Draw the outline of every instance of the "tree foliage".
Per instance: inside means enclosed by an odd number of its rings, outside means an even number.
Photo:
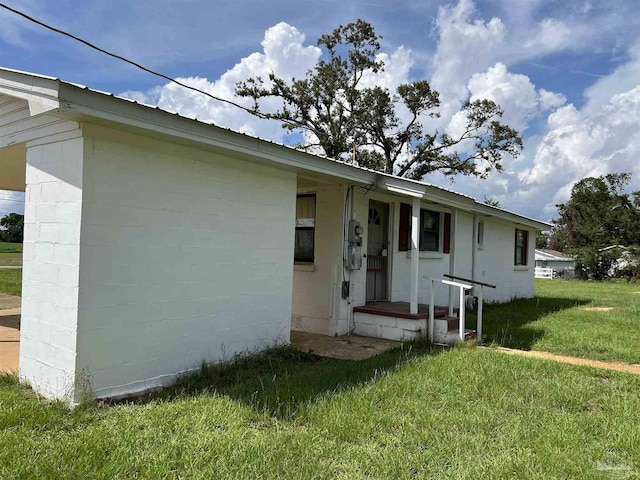
[[[23,243],[24,220],[24,216],[16,213],[10,213],[0,219],[0,241],[5,242]]]
[[[599,280],[609,275],[621,254],[621,249],[605,249],[616,245],[627,247],[640,244],[640,192],[627,193],[623,192],[631,179],[631,173],[614,173],[597,177],[585,178],[574,185],[570,199],[566,203],[557,205],[560,216],[555,222],[550,241],[551,248],[576,253],[579,265],[586,276]]]
[[[502,160],[505,155],[517,156],[523,147],[522,140],[517,131],[499,122],[504,111],[495,103],[486,99],[464,103],[465,128],[457,135],[426,131],[423,122],[430,117],[439,117],[440,98],[438,92],[432,89],[425,79],[399,85],[393,92],[382,86],[365,86],[363,80],[367,75],[384,71],[386,65],[379,59],[380,39],[369,22],[358,20],[319,37],[318,43],[325,55],[302,79],[287,80],[270,73],[266,80],[260,77],[250,78],[236,85],[236,95],[253,99],[253,113],[263,118],[280,120],[286,130],[303,132],[308,141],[304,148],[319,147],[330,158],[347,159],[356,153],[359,165],[388,173],[418,179],[429,173],[438,171],[448,175],[462,174],[484,177],[493,169],[502,170]],[[281,99],[282,107],[272,113],[261,109],[260,100],[271,97]]]

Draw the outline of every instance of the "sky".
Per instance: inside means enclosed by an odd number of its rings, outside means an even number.
[[[545,221],[558,217],[555,205],[567,201],[573,185],[582,178],[614,172],[633,172],[629,192],[640,189],[640,1],[614,0],[607,2],[591,0],[460,0],[449,3],[396,0],[319,0],[309,3],[291,0],[215,2],[203,0],[105,1],[89,0],[0,0],[5,4],[130,59],[220,97],[232,98],[236,82],[272,71],[285,78],[301,78],[321,57],[315,42],[320,35],[359,18],[369,21],[383,38],[381,54],[386,66],[384,74],[370,76],[367,82],[393,88],[406,81],[425,79],[441,94],[441,117],[429,126],[444,131],[454,131],[462,102],[483,98],[494,100],[504,108],[503,121],[523,134],[525,149],[518,158],[503,161],[504,171],[491,174],[487,180],[457,176],[453,181],[436,173],[422,179],[474,197],[498,200],[503,208]],[[0,9],[0,66],[47,75],[127,97],[191,117],[278,142],[292,142],[278,122],[257,119],[243,111],[162,80]],[[0,216],[12,211],[23,212],[24,193],[0,192]]]

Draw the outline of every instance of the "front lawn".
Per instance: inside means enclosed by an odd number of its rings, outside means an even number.
[[[640,363],[640,284],[623,282],[596,282],[535,279],[535,299],[515,300],[506,304],[486,306],[484,317],[484,333],[490,341],[506,347],[529,350],[540,350],[598,360]]]
[[[22,280],[22,269],[0,269],[0,293],[21,296]]]
[[[14,243],[0,242],[0,266],[22,266],[22,259],[23,245],[20,243]]]
[[[150,400],[101,407],[89,405],[70,411],[59,403],[45,404],[7,375],[0,379],[0,478],[496,478],[602,478],[614,471],[638,475],[640,468],[640,376],[504,355],[496,351],[466,348],[438,352],[414,346],[409,350],[397,350],[363,362],[336,361],[292,353],[286,349],[225,369],[209,369],[205,375],[183,381],[180,386]]]

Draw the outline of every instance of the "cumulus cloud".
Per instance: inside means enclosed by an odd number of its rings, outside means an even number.
[[[606,104],[597,109],[589,108],[578,110],[572,104],[561,108],[548,117],[548,132],[538,146],[532,168],[522,173],[521,178],[528,192],[538,192],[543,189],[555,193],[544,208],[544,212],[553,212],[555,203],[567,201],[572,184],[587,176],[597,176],[612,172],[632,172],[635,189],[640,185],[640,164],[637,160],[640,156],[640,85],[628,91],[613,95]]]
[[[494,101],[502,107],[504,111],[503,121],[517,130],[521,132],[527,129],[530,120],[548,109],[561,106],[566,100],[563,95],[536,88],[527,76],[508,72],[506,66],[499,62],[485,72],[473,74],[469,80],[467,87],[471,95],[470,100],[487,99]]]
[[[239,99],[234,96],[235,84],[250,77],[261,76],[264,80],[272,72],[281,77],[289,79],[303,77],[306,72],[315,65],[321,53],[320,48],[313,46],[304,46],[305,36],[298,29],[282,22],[266,30],[262,43],[263,51],[253,53],[242,60],[215,81],[200,77],[178,78],[182,82],[218,97],[230,100],[249,108],[252,102],[248,99]],[[123,92],[122,96],[144,103],[154,104],[167,111],[178,112],[182,115],[223,126],[245,133],[273,140],[282,140],[283,131],[278,123],[259,119],[231,105],[214,100],[199,93],[179,86],[172,82],[145,92]],[[265,109],[276,109],[279,105],[278,101],[266,99],[262,104]]]
[[[449,5],[441,7],[438,14],[435,26],[438,42],[434,60],[434,71],[431,81],[433,87],[440,92],[443,105],[443,118],[449,118],[458,110],[460,103],[468,98],[467,82],[471,75],[486,68],[491,64],[494,49],[504,40],[507,29],[500,19],[495,17],[488,21],[478,19],[471,20],[476,8],[471,0],[461,0],[455,5]]]

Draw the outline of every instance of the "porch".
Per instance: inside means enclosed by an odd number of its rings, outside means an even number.
[[[365,305],[353,308],[354,334],[368,337],[398,341],[410,341],[427,337],[429,326],[429,314],[430,308],[429,304],[417,304],[417,313],[411,313],[411,304],[407,302],[396,302],[378,301],[376,302],[367,302]],[[433,312],[434,320],[433,324],[435,340],[445,344],[449,333],[457,338],[458,317],[453,316],[459,314],[459,309],[454,309],[450,314],[448,306],[434,305]],[[475,331],[470,330],[465,332],[465,338],[470,338],[475,335]]]

